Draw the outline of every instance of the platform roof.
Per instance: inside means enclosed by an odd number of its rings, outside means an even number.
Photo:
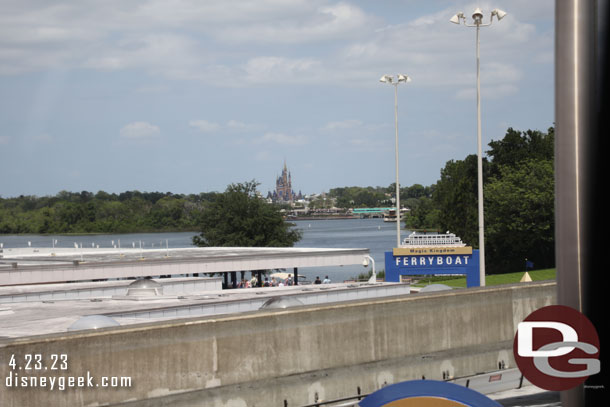
[[[282,269],[289,269],[303,267],[321,267],[360,264],[369,253],[369,249],[361,248],[263,248],[238,247],[217,247],[213,248],[145,249],[93,249],[60,248],[34,249],[30,248],[6,249],[0,254],[0,285],[8,285],[78,281],[113,278],[139,277],[165,275],[184,275],[200,273],[221,273],[225,272]]]
[[[100,282],[51,284],[2,287],[0,293],[4,296],[14,295],[12,302],[0,302],[0,346],[8,340],[46,334],[66,332],[83,317],[104,317],[111,318],[122,326],[155,322],[170,321],[181,318],[201,318],[256,311],[268,300],[280,298],[298,299],[304,306],[404,295],[410,293],[410,285],[395,283],[340,283],[313,285],[223,290],[218,288],[209,290],[206,282],[216,280],[219,284],[220,278],[193,277],[159,279],[155,281],[166,289],[162,292],[137,298],[129,295],[128,290],[134,285],[134,280],[120,280]],[[66,294],[66,291],[81,290],[89,287],[88,292],[77,296]],[[190,289],[181,291],[189,283],[193,285]],[[102,291],[103,286],[107,289],[114,288],[114,291]],[[51,292],[59,294],[48,299]],[[168,291],[171,285],[176,285],[175,289]],[[28,298],[22,298],[27,291]]]

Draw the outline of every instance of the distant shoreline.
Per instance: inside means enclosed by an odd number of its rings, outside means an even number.
[[[142,230],[124,231],[79,232],[58,232],[36,233],[0,233],[0,237],[5,236],[20,236],[24,237],[29,236],[47,236],[45,237],[62,236],[66,237],[75,236],[87,236],[110,235],[150,234],[173,233],[189,233],[198,234],[202,231],[195,229],[190,229],[159,230],[154,230],[146,229]],[[358,216],[342,215],[329,215],[327,216],[311,216],[289,217],[285,218],[286,222],[297,221],[335,220],[352,220],[363,219]]]

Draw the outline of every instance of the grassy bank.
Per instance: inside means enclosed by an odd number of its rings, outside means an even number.
[[[416,284],[413,286],[424,286],[432,283],[439,284],[444,284],[451,287],[458,288],[466,288],[466,277],[451,277],[439,276],[437,277],[423,278]],[[486,276],[486,286],[498,285],[516,283],[520,282],[524,275],[524,271],[503,274],[489,275]],[[556,278],[556,269],[545,269],[543,270],[530,270],[528,273],[532,281],[553,280]]]

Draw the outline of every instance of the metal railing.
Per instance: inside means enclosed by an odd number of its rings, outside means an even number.
[[[520,373],[518,369],[502,369],[502,370],[480,374],[472,376],[454,377],[442,380],[446,382],[452,382],[477,391],[478,385],[472,386],[473,381],[481,382],[487,376],[487,383],[497,382],[501,382],[504,375],[508,376],[513,375],[518,372],[518,380],[510,380],[505,381],[505,385],[498,385],[502,388],[493,392],[499,391],[522,388],[524,384],[524,376]],[[330,400],[319,400],[316,392],[314,403],[306,404],[298,404],[289,405],[288,401],[284,399],[283,407],[348,407],[356,407],[359,401],[373,393],[362,393],[361,389],[358,385],[356,395],[343,397]]]

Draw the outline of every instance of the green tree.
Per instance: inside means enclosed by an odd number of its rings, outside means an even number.
[[[476,155],[468,155],[465,160],[449,161],[441,171],[441,177],[434,190],[433,199],[439,209],[438,216],[438,222],[441,229],[450,231],[461,237],[462,241],[478,249],[478,226],[477,161]],[[486,160],[484,162],[484,179],[486,179],[485,173],[488,168]]]
[[[418,199],[414,198],[408,198],[409,208],[410,209],[405,218],[405,228],[411,230],[419,230],[423,229],[428,230],[437,230],[440,228],[439,219],[440,212],[433,200],[425,196]]]
[[[554,160],[554,128],[550,127],[546,133],[536,130],[529,130],[522,132],[509,128],[502,140],[492,141],[488,144],[491,148],[487,152],[493,164],[491,172],[495,175],[499,174],[500,168],[506,166],[516,166],[525,161],[530,160]]]
[[[401,199],[406,198],[419,198],[424,197],[429,195],[429,189],[420,184],[413,184],[411,187],[401,188],[400,195],[401,193]]]
[[[336,200],[336,206],[340,208],[376,207],[384,204],[387,200],[386,193],[386,189],[381,187],[362,187],[352,186],[350,187],[346,187],[334,188],[329,191],[329,196]]]
[[[254,180],[244,183],[230,184],[224,193],[217,195],[215,201],[210,203],[201,215],[200,220],[201,233],[193,238],[193,244],[206,247],[229,246],[234,247],[290,247],[300,239],[301,233],[284,220],[278,208],[257,196],[256,191],[257,184]]]
[[[13,198],[0,198],[0,233],[38,233],[42,234],[63,233],[122,233],[152,231],[196,230],[200,213],[210,199],[214,199],[216,193],[206,193],[185,196],[171,193],[129,191],[118,195],[99,191],[95,194],[84,190],[79,193],[61,191],[55,196],[21,196]]]
[[[535,130],[519,131],[509,128],[502,140],[489,142],[490,150],[487,152],[491,159],[490,175],[485,185],[486,249],[487,265],[490,273],[509,272],[522,269],[526,258],[533,262],[537,268],[554,267],[554,128],[550,127],[546,133]]]
[[[497,169],[498,175],[492,178],[485,188],[486,216],[486,255],[490,273],[511,272],[523,269],[526,258],[534,263],[537,268],[554,267],[554,175],[552,160],[542,160],[530,159],[521,162],[514,166],[504,165]]]

